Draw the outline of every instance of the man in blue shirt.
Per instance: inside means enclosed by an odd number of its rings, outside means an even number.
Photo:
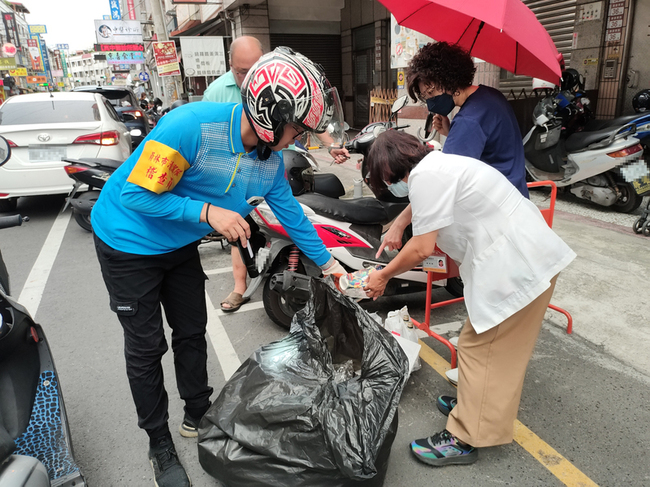
[[[109,179],[93,209],[92,220],[96,248],[111,307],[123,327],[127,374],[138,417],[138,424],[150,438],[149,456],[157,487],[186,487],[191,483],[177,456],[168,425],[167,399],[161,361],[168,348],[163,329],[162,308],[172,332],[172,345],[178,390],[185,403],[185,415],[179,429],[182,436],[197,437],[199,420],[209,407],[212,388],[208,385],[207,366],[205,279],[197,247],[199,239],[214,229],[233,241],[239,239],[244,246],[251,232],[244,218],[254,208],[246,202],[252,197],[264,197],[296,245],[328,275],[345,273],[343,267],[331,257],[295,198],[285,177],[281,151],[305,131],[322,132],[331,124],[342,129],[343,121],[340,100],[320,69],[306,58],[285,48],[279,48],[257,61],[243,89],[243,104],[196,103],[183,105],[167,114],[137,149]]]
[[[241,103],[241,87],[247,74],[251,67],[263,54],[262,46],[259,40],[250,36],[243,36],[235,39],[231,44],[229,54],[229,63],[231,68],[228,72],[212,82],[203,95],[202,101]],[[233,246],[231,250],[231,259],[233,270],[234,290],[219,304],[223,312],[232,312],[238,310],[248,299],[243,297],[247,287],[247,270],[237,247]],[[338,148],[329,152],[338,163],[344,162],[349,156],[347,149]],[[319,137],[324,138],[326,134],[320,134]]]

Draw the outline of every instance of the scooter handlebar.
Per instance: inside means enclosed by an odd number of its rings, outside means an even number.
[[[1,217],[0,218],[0,229],[4,228],[8,228],[22,225],[23,222],[29,221],[29,217],[24,217],[19,214],[14,215]]]

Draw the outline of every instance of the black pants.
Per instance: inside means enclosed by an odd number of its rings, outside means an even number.
[[[104,280],[110,296],[110,307],[117,314],[124,331],[124,343],[127,374],[138,417],[138,425],[148,433],[152,439],[168,434],[168,397],[165,389],[161,358],[168,349],[163,327],[162,307],[168,323],[172,330],[172,345],[177,385],[180,396],[185,402],[185,410],[194,416],[208,408],[212,388],[208,386],[206,329],[207,317],[205,294],[205,274],[202,268],[196,243],[166,254],[148,256],[125,253],[113,249],[95,236],[95,245]]]

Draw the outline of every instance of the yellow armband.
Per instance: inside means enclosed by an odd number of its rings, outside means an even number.
[[[128,178],[127,181],[149,190],[158,194],[167,191],[171,191],[180,180],[183,174],[190,166],[180,153],[166,145],[156,141],[150,140],[146,143],[140,156]]]

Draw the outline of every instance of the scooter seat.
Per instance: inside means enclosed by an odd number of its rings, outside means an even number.
[[[645,116],[645,115],[636,113],[631,115],[627,115],[607,120],[593,120],[588,123],[586,127],[586,131],[594,131],[612,127],[621,127]]]
[[[313,193],[306,193],[295,198],[301,203],[312,209],[316,214],[334,219],[340,221],[344,221],[353,224],[379,224],[383,225],[388,223],[398,215],[407,205],[403,203],[385,203],[380,201],[375,198],[369,197],[354,199],[336,199]]]
[[[567,152],[577,152],[585,149],[591,145],[605,140],[618,131],[623,125],[611,127],[595,131],[587,131],[577,132],[571,135],[566,139],[565,146]]]

